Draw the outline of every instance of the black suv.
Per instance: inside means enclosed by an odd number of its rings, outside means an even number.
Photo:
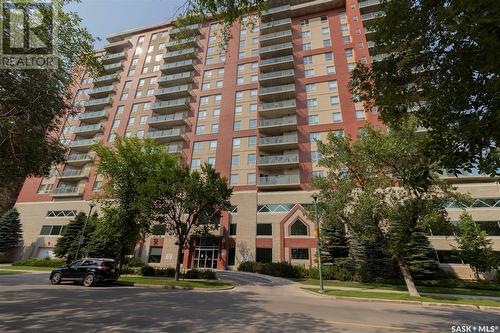
[[[50,275],[50,280],[52,284],[58,284],[64,280],[70,280],[78,282],[82,282],[84,286],[89,287],[98,282],[112,282],[117,280],[119,276],[115,261],[112,259],[106,259],[100,258],[96,259],[92,258],[88,258],[72,262],[71,264],[61,267],[55,268]]]

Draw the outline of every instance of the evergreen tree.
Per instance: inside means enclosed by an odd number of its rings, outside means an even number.
[[[87,217],[86,213],[79,212],[73,220],[71,220],[64,230],[62,236],[58,241],[54,249],[54,253],[57,257],[66,258],[68,263],[75,259],[75,254],[78,248],[80,239]],[[88,222],[85,230],[84,243],[80,246],[79,257],[84,256],[86,244],[87,243],[94,230],[94,221],[96,214]]]
[[[343,224],[337,223],[334,221],[325,221],[321,227],[322,256],[322,262],[326,264],[333,264],[337,259],[349,257],[349,246],[345,230],[345,226]]]
[[[412,234],[412,239],[407,246],[413,250],[404,258],[408,261],[409,268],[413,276],[417,279],[430,279],[435,278],[440,269],[434,251],[431,247],[428,239],[424,232],[417,230]]]
[[[6,252],[13,249],[17,246],[22,238],[22,234],[21,223],[19,218],[19,214],[16,208],[12,208],[5,213],[0,219],[0,253]]]
[[[479,280],[479,273],[485,273],[499,265],[492,249],[491,240],[488,241],[486,232],[480,229],[469,214],[465,213],[459,218],[458,232],[456,239],[462,260],[471,267],[475,274],[475,278]]]
[[[119,260],[121,251],[125,254],[131,254],[136,243],[131,242],[121,242],[124,237],[120,222],[119,214],[115,209],[109,208],[104,208],[104,215],[96,221],[95,228],[87,247],[88,255],[91,257],[101,257]],[[123,251],[121,247],[125,247]]]

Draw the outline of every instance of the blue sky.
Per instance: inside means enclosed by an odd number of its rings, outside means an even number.
[[[96,48],[100,48],[106,43],[105,36],[120,31],[158,23],[166,21],[174,17],[179,7],[186,2],[184,0],[82,0],[82,3],[73,3],[67,6],[65,10],[77,12],[82,19],[82,25],[86,27],[92,33],[94,37],[99,37],[103,40],[96,42]]]

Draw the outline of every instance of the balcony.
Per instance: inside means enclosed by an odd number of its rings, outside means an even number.
[[[289,100],[284,100],[276,102],[264,103],[259,104],[259,114],[269,117],[277,117],[291,114],[296,112],[296,99],[291,99]]]
[[[259,65],[261,72],[275,71],[287,69],[293,69],[294,67],[294,58],[291,54],[286,56],[278,57],[266,59],[261,60],[259,64]]]
[[[118,73],[113,73],[115,74],[111,74],[98,77],[95,79],[94,79],[93,83],[94,87],[109,84],[118,80],[119,80],[120,76]]]
[[[300,175],[276,175],[274,176],[265,176],[259,177],[258,187],[263,190],[270,189],[281,189],[296,188],[300,188]]]
[[[272,152],[293,149],[298,149],[298,138],[297,134],[289,134],[287,135],[276,136],[266,137],[260,137],[259,142],[259,151],[267,151]]]
[[[118,60],[121,60],[126,58],[127,56],[127,52],[123,51],[125,52],[121,52],[108,54],[102,57],[101,58],[100,60],[102,64],[107,64],[115,62]]]
[[[194,81],[194,72],[188,71],[190,72],[185,72],[173,74],[162,76],[158,79],[158,84],[161,86],[174,86],[191,83]]]
[[[265,59],[269,58],[282,56],[287,55],[291,55],[293,51],[293,43],[291,42],[287,42],[285,43],[277,44],[259,48],[259,52],[261,59]]]
[[[360,11],[361,14],[363,14],[375,11],[379,11],[380,9],[380,0],[363,0],[365,1],[360,1],[358,4]]]
[[[259,125],[258,127],[260,132],[271,135],[277,133],[281,133],[295,131],[297,128],[297,120],[296,116],[290,116],[286,117],[267,119],[259,119]]]
[[[373,12],[361,15],[361,19],[364,25],[365,24],[369,24],[373,23],[374,20],[381,17],[385,15],[386,14],[382,11],[376,11],[378,12]]]
[[[373,38],[376,31],[375,29],[366,27],[364,29],[366,39],[369,40],[371,40]]]
[[[57,177],[61,180],[68,181],[79,181],[83,179],[88,178],[89,175],[88,172],[81,170],[73,169],[69,169],[71,170],[65,170]]]
[[[191,59],[187,59],[189,60],[186,60],[170,63],[165,64],[160,66],[160,70],[164,73],[167,74],[171,74],[186,71],[191,71],[198,70],[198,69],[195,63],[195,60]]]
[[[178,50],[183,49],[189,47],[197,48],[201,47],[199,40],[196,36],[191,38],[187,38],[176,40],[172,40],[168,42],[166,46],[168,50]]]
[[[99,121],[103,119],[107,119],[108,117],[108,112],[106,111],[95,111],[93,112],[88,112],[79,114],[78,119],[82,122],[90,123],[94,123]]]
[[[277,85],[291,83],[295,82],[295,78],[294,71],[293,69],[287,69],[285,70],[277,71],[273,72],[261,73],[260,78],[260,82],[261,86]]]
[[[175,141],[183,140],[183,132],[184,131],[179,128],[175,128],[171,129],[162,130],[154,131],[150,131],[146,134],[146,138],[149,138],[154,139],[159,143],[163,143]]]
[[[101,124],[94,124],[92,125],[80,126],[75,129],[74,133],[79,136],[91,137],[95,136],[98,133],[100,133],[104,131],[104,126]]]
[[[298,154],[289,154],[285,155],[274,155],[262,156],[259,158],[258,165],[259,168],[284,168],[282,167],[290,168],[299,166],[299,159]]]
[[[374,48],[376,43],[373,41],[367,41],[367,45],[369,49],[370,49]]]
[[[295,97],[295,84],[286,84],[288,85],[283,85],[268,87],[264,87],[259,89],[259,96],[260,100],[265,101],[274,101],[278,100],[289,99]]]
[[[130,41],[131,40],[126,39],[128,40],[124,40],[113,42],[112,42],[104,46],[104,49],[109,52],[117,52],[122,50],[127,47],[131,47],[132,45]]]
[[[104,98],[96,99],[90,99],[82,102],[82,106],[89,110],[92,109],[98,109],[104,107],[104,106],[112,104],[112,98],[108,97]]]
[[[262,34],[266,34],[291,29],[291,18],[285,18],[283,19],[266,22],[262,22],[260,26],[261,35]]]
[[[292,31],[290,30],[284,30],[286,31],[281,31],[267,34],[263,35],[260,36],[260,43],[261,47],[263,47],[275,44],[280,44],[293,41],[292,40]]]
[[[82,166],[88,163],[93,162],[93,159],[91,155],[87,154],[72,154],[67,157],[66,161],[66,165],[75,166]]]
[[[262,21],[266,21],[282,19],[285,18],[290,17],[290,6],[289,4],[285,4],[285,5],[274,7],[262,12],[261,17]]]
[[[69,148],[73,150],[78,151],[88,152],[91,148],[97,141],[94,139],[83,139],[79,140],[71,141],[69,145]]]
[[[186,114],[182,112],[178,112],[178,113],[171,114],[158,116],[152,116],[149,121],[148,123],[150,127],[161,128],[163,129],[175,126],[185,125],[187,121],[187,116]]]
[[[103,66],[105,72],[108,73],[114,73],[122,69],[123,65],[123,63],[121,62],[117,63],[115,63]]]
[[[291,9],[291,15],[292,17],[308,15],[310,14],[338,9],[342,8],[345,9],[346,4],[346,0],[315,0],[313,1],[307,0],[303,1],[294,1],[294,4]]]
[[[450,182],[451,183],[462,183],[495,182],[499,180],[499,177],[491,177],[489,174],[481,173],[477,167],[472,167],[469,171],[461,169],[457,170],[457,176],[451,171],[446,170],[442,170],[441,178]],[[497,173],[500,173],[500,170],[496,169]]]
[[[167,62],[172,62],[190,59],[193,59],[197,57],[197,49],[193,48],[190,48],[186,49],[174,51],[171,51],[167,52],[163,55],[163,59]]]
[[[83,194],[83,188],[81,188],[77,186],[60,186],[62,187],[55,188],[50,194],[54,197],[73,197],[82,196]]]
[[[89,90],[88,95],[91,97],[102,97],[108,95],[112,92],[114,92],[114,86],[112,85],[107,85],[109,86],[95,87]]]
[[[185,84],[187,85],[173,86],[171,87],[158,89],[156,92],[156,97],[159,98],[175,98],[188,97],[192,95],[191,85],[189,84]]]
[[[178,35],[178,34],[182,34],[182,36],[190,36],[199,35],[200,33],[201,24],[191,24],[193,25],[183,26],[185,27],[172,28],[169,34],[172,37],[174,37]]]
[[[182,99],[177,99],[158,102],[153,103],[151,107],[151,109],[155,111],[155,112],[164,113],[170,113],[180,111],[188,110],[190,106],[189,99],[187,98],[180,98]]]

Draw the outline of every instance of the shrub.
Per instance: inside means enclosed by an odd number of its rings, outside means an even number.
[[[191,269],[184,274],[184,278],[189,279],[198,279],[215,280],[216,278],[216,273],[210,270],[203,270]]]
[[[242,262],[238,267],[238,271],[241,271],[255,273],[259,270],[260,270],[260,267],[258,267],[262,264],[256,262],[250,261],[245,261],[247,262]]]
[[[128,257],[130,258],[126,258],[124,262],[124,265],[126,265],[129,267],[142,267],[146,265],[142,259],[138,257]]]
[[[141,275],[146,276],[167,277],[174,277],[175,275],[175,269],[173,268],[156,268],[148,265],[144,265],[144,266],[140,268],[140,271]]]
[[[306,276],[307,270],[302,266],[294,266],[287,262],[273,263],[260,263],[248,261],[240,264],[238,268],[239,271],[244,271],[248,272],[264,274],[278,277],[291,278],[298,278]]]
[[[46,267],[53,267],[64,266],[65,264],[65,260],[57,259],[43,258],[45,259],[32,259],[20,261],[18,261],[12,264],[14,266],[27,266]]]

